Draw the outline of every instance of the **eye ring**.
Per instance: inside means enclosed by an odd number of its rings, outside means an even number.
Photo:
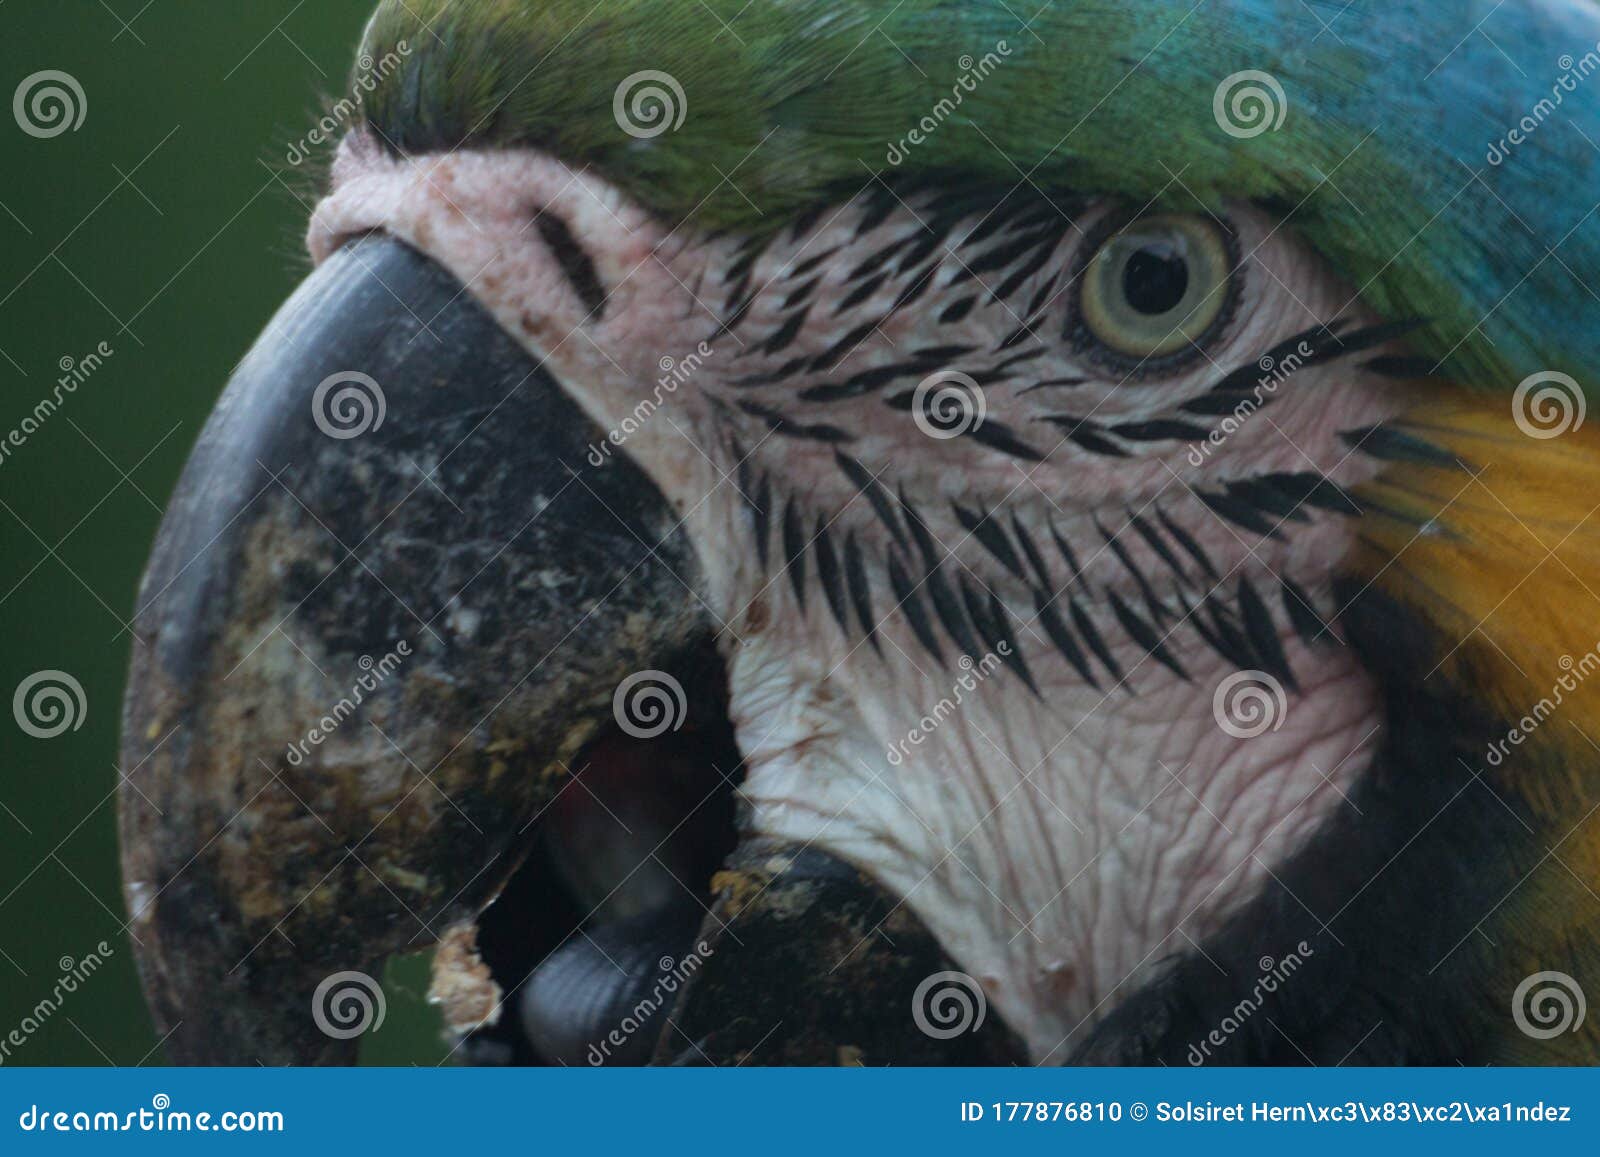
[[[1109,216],[1084,244],[1075,279],[1074,307],[1067,331],[1081,352],[1138,376],[1172,369],[1200,356],[1202,350],[1232,319],[1242,282],[1236,237],[1229,226],[1206,214],[1160,213],[1141,217]]]

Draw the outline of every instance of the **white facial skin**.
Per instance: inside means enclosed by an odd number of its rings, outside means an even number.
[[[1397,414],[1410,399],[1398,383],[1360,368],[1381,346],[1303,367],[1263,393],[1270,400],[1212,445],[1109,437],[1127,456],[1112,456],[1068,439],[1046,416],[1092,417],[1093,430],[1179,417],[1209,433],[1223,417],[1180,413],[1179,405],[1321,322],[1351,333],[1376,321],[1299,241],[1254,208],[1230,207],[1238,296],[1226,319],[1176,366],[1131,369],[1100,353],[1074,320],[1082,266],[1120,208],[1103,201],[1011,197],[990,237],[962,244],[987,216],[978,206],[916,265],[841,310],[859,265],[934,217],[931,195],[890,194],[880,183],[825,211],[797,235],[786,226],[746,264],[753,302],[729,332],[720,332],[742,299],[741,240],[671,228],[598,178],[529,151],[390,160],[359,135],[346,142],[310,237],[318,261],[350,237],[381,228],[447,267],[550,371],[677,507],[706,567],[705,604],[720,623],[753,830],[824,849],[863,868],[911,906],[1041,1062],[1062,1061],[1095,1021],[1150,977],[1164,957],[1191,950],[1315,829],[1367,763],[1381,723],[1374,687],[1333,630],[1314,648],[1298,637],[1284,608],[1281,580],[1297,583],[1325,622],[1337,611],[1329,580],[1352,535],[1347,518],[1307,503],[1290,518],[1261,513],[1272,538],[1220,518],[1197,494],[1270,473],[1320,475],[1349,490],[1377,468],[1338,435]],[[1221,656],[1189,611],[1208,598],[1244,634],[1242,582],[1259,595],[1295,679],[1261,735],[1236,708],[1221,726],[1213,697],[1241,665]],[[958,370],[980,380],[991,440],[930,437],[905,407],[905,396],[935,370]],[[921,515],[949,592],[977,596],[976,667],[956,662],[964,649],[933,608],[928,568],[897,495]],[[842,572],[855,554],[870,596],[864,617],[842,577],[843,629],[818,578],[819,524]],[[605,304],[594,310],[536,220],[558,218],[591,261]],[[1015,649],[1039,693],[1011,666],[995,670],[992,600],[1006,609]],[[807,401],[802,392],[911,362],[900,376],[843,398]],[[803,607],[789,575],[781,525],[790,510],[805,543]],[[1040,590],[1081,651],[1094,683],[1055,645],[1034,593]],[[835,457],[842,453],[881,481],[894,532]],[[1113,597],[1149,626],[1186,679],[1152,656],[1119,615]],[[888,566],[895,556],[945,663],[921,640]],[[1093,625],[1122,676],[1121,684],[1075,626],[1074,605]],[[1050,238],[990,269],[984,259],[1030,231]],[[870,196],[892,201],[882,222],[857,236]],[[891,314],[890,305],[931,266],[935,272],[918,298]],[[749,498],[769,509],[765,567]],[[952,502],[985,524],[999,551],[961,521]],[[1007,431],[1040,459],[992,444]],[[1215,577],[1179,541],[1178,531],[1200,548]],[[924,363],[917,351],[971,346]],[[661,387],[667,357],[683,379]],[[1073,577],[1056,536],[1082,565]],[[1034,335],[1000,348],[1027,321]]]

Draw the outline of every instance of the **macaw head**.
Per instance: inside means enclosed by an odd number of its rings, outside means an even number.
[[[1053,4],[1032,13],[985,0],[604,0],[384,0],[365,33],[329,186],[309,225],[313,272],[237,369],[174,497],[145,584],[128,709],[122,813],[127,894],[152,1005],[180,1060],[343,1060],[353,1044],[319,1003],[393,953],[438,944],[434,995],[475,1056],[564,1062],[723,1058],[835,1063],[1183,1056],[1187,1020],[1291,953],[1307,970],[1302,1055],[1400,1048],[1348,1010],[1391,1004],[1434,1009],[1453,984],[1498,1009],[1550,943],[1576,943],[1557,877],[1491,910],[1596,787],[1570,770],[1584,740],[1556,724],[1486,768],[1486,748],[1596,636],[1594,511],[1600,462],[1579,382],[1599,329],[1596,94],[1517,130],[1559,57],[1595,49],[1600,16],[1590,3],[1390,5],[1329,18],[1290,0]],[[1455,1035],[1426,1055],[1480,1056],[1501,1036],[1446,1017]],[[1458,947],[1478,920],[1505,918],[1496,953]],[[1567,845],[1571,876],[1595,878],[1596,840]]]

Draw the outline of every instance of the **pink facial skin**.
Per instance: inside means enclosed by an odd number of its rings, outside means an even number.
[[[820,847],[857,864],[905,899],[1041,1061],[1061,1061],[1091,1024],[1151,976],[1161,958],[1194,947],[1321,823],[1366,764],[1382,727],[1374,686],[1338,638],[1331,577],[1352,536],[1348,518],[1307,505],[1265,537],[1221,517],[1200,496],[1263,474],[1318,474],[1347,491],[1377,469],[1338,435],[1398,414],[1410,401],[1405,387],[1361,367],[1383,347],[1285,371],[1262,362],[1265,353],[1322,322],[1354,331],[1377,322],[1312,252],[1257,208],[1229,207],[1239,263],[1234,307],[1187,361],[1128,370],[1086,343],[1075,311],[1083,263],[1116,205],[1091,199],[1034,200],[979,244],[968,240],[987,217],[976,209],[914,270],[895,269],[865,294],[859,268],[932,217],[932,194],[899,195],[882,221],[862,230],[874,184],[764,245],[741,267],[741,240],[662,222],[600,179],[529,150],[391,159],[359,132],[345,142],[308,242],[318,262],[351,237],[381,229],[413,245],[453,273],[610,436],[591,460],[625,454],[645,469],[678,510],[706,568],[705,604],[720,623],[753,831]],[[955,661],[961,649],[936,623],[944,664],[928,651],[896,594],[889,558],[917,559],[903,520],[892,528],[838,461],[843,454],[879,481],[896,512],[919,511],[948,579],[1005,608],[1036,695],[1011,665]],[[1264,726],[1241,705],[1237,670],[1196,627],[1194,609],[1209,597],[1237,609],[1243,583],[1261,594],[1295,681],[1262,679]],[[1241,418],[1189,417],[1208,437],[1127,443],[1122,457],[1072,441],[1051,417],[1089,418],[1097,430],[1170,419],[1227,373],[1257,363],[1260,406]],[[1037,458],[967,437],[931,437],[896,397],[939,369],[979,378],[987,424],[1015,435]],[[837,623],[814,563],[819,527],[841,557],[849,543],[871,596],[871,638],[852,603]],[[1043,587],[1069,625],[1069,599],[1096,628],[1125,685],[1091,654],[1092,684],[1053,642],[1034,596]],[[1038,267],[979,268],[1000,245],[1056,223]],[[1280,596],[1288,578],[1331,627],[1314,646],[1293,629]],[[790,511],[808,546],[803,605],[788,571],[780,525]],[[867,372],[910,362],[925,371],[851,396],[826,392]],[[577,243],[603,296],[597,302],[552,240],[552,219]],[[1152,624],[1179,676],[1126,629],[1114,600]],[[764,484],[771,508],[765,566],[749,491]],[[956,507],[1002,528],[1010,561],[963,520]],[[925,350],[953,350],[946,365],[917,362]],[[1176,527],[1210,563],[1209,572],[1168,527]],[[924,275],[915,300],[893,306]],[[1033,334],[1001,348],[1026,323]]]

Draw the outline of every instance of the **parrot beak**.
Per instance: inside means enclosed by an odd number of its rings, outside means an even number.
[[[383,1016],[377,972],[389,954],[444,942],[455,968],[441,999],[465,1024],[492,1022],[495,989],[471,941],[475,922],[531,854],[539,819],[572,782],[577,759],[614,722],[614,694],[631,676],[648,672],[694,694],[712,634],[691,591],[698,567],[665,499],[624,456],[590,456],[605,436],[449,274],[398,241],[376,234],[345,246],[307,279],[240,364],[193,453],[164,520],[142,590],[123,734],[120,815],[125,889],[144,986],[172,1058],[185,1064],[338,1063],[353,1060],[359,1032]]]

